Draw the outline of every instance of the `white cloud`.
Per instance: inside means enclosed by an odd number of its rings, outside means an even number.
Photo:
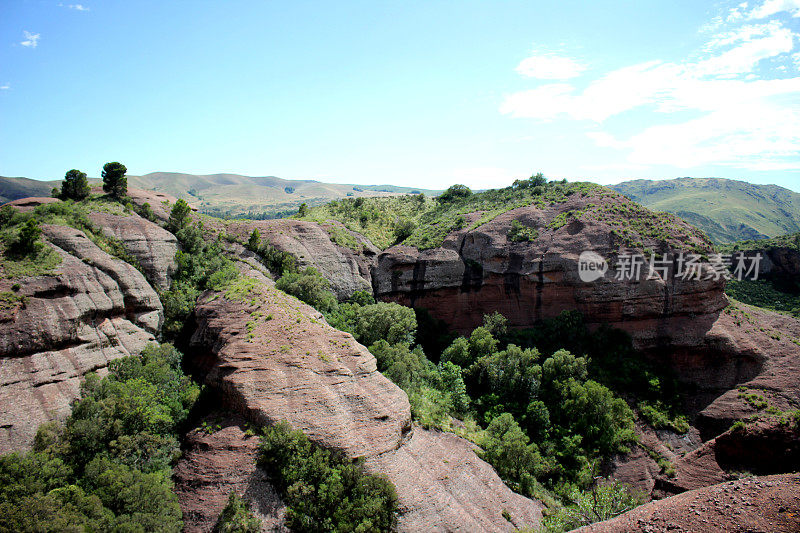
[[[516,68],[516,71],[523,76],[528,77],[542,79],[567,79],[575,77],[581,74],[586,68],[586,66],[568,57],[560,56],[550,53],[535,53],[534,55],[522,60]]]
[[[745,25],[731,31],[714,35],[696,59],[679,62],[651,61],[620,68],[595,79],[581,90],[569,83],[545,84],[530,90],[508,95],[500,106],[500,112],[515,117],[525,117],[548,121],[563,118],[593,121],[600,125],[611,117],[634,110],[667,115],[680,111],[694,114],[696,118],[678,123],[653,125],[624,139],[603,131],[593,131],[586,135],[600,147],[628,151],[628,163],[633,165],[662,164],[686,168],[706,164],[734,165],[754,169],[800,169],[800,76],[787,78],[787,65],[800,62],[800,53],[791,54],[798,36],[776,19],[763,24]],[[740,11],[748,8],[744,3],[739,5]]]
[[[800,17],[800,0],[765,0],[765,2],[748,13],[748,18],[753,19],[760,19],[782,12],[789,12],[794,17]]]
[[[734,76],[751,72],[761,60],[792,52],[794,35],[790,29],[782,26],[779,21],[773,21],[767,24],[744,26],[733,32],[729,32],[715,37],[706,49],[714,49],[734,45],[728,50],[693,65],[696,75]]]
[[[67,4],[59,3],[58,6],[60,7],[64,7],[78,11],[90,11],[90,8],[82,4]]]
[[[21,45],[27,47],[35,48],[38,46],[38,42],[40,38],[40,34],[34,34],[27,31],[23,31],[24,37],[26,39],[20,42]]]
[[[10,88],[10,84],[6,83],[1,85],[0,86],[0,90],[9,90]]]

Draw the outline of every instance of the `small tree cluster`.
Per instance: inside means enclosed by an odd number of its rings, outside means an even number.
[[[91,191],[88,181],[86,173],[76,169],[72,169],[67,172],[62,183],[59,197],[62,199],[69,199],[79,201],[88,197]]]
[[[103,191],[115,198],[120,199],[126,196],[127,192],[127,179],[126,174],[127,170],[126,166],[118,162],[109,162],[104,165],[101,175],[103,180]]]

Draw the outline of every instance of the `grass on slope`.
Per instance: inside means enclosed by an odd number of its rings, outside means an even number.
[[[750,251],[763,250],[777,248],[788,248],[800,251],[800,232],[796,233],[783,235],[769,239],[751,240],[741,241],[724,245],[718,247],[721,253],[731,253],[737,251]]]
[[[322,223],[331,219],[339,221],[351,230],[361,233],[378,247],[384,249],[401,242],[422,250],[440,246],[447,235],[452,231],[466,227],[466,214],[480,212],[480,218],[470,226],[475,228],[510,210],[524,206],[533,205],[544,207],[565,201],[573,194],[587,194],[603,188],[597,184],[585,183],[552,182],[542,186],[523,188],[508,187],[503,189],[491,190],[448,201],[428,198],[422,195],[404,196],[385,198],[365,198],[343,199],[310,209],[304,219]]]
[[[40,205],[31,212],[22,213],[9,206],[3,207],[0,216],[0,276],[7,278],[15,278],[50,274],[61,262],[61,257],[50,246],[38,245],[34,253],[27,255],[20,255],[13,253],[12,244],[16,241],[22,226],[29,218],[34,218],[41,224],[48,224],[69,226],[81,230],[100,248],[107,253],[129,263],[140,270],[142,270],[137,260],[128,254],[121,242],[106,235],[88,219],[88,214],[92,212],[106,212],[123,216],[129,215],[130,211],[122,205],[103,196],[96,195],[79,202],[67,201]]]
[[[768,274],[762,278],[755,280],[744,279],[740,281],[730,280],[726,286],[726,295],[747,304],[789,314],[800,318],[800,281],[789,275],[775,274]],[[800,252],[800,233],[777,236],[770,239],[741,241],[717,247],[721,254],[734,254],[738,252],[762,252],[778,248],[784,248]]]
[[[767,279],[749,280],[738,281],[734,279],[728,281],[725,291],[728,296],[738,301],[751,305],[791,315],[800,318],[800,286],[787,287],[779,282]]]
[[[775,185],[758,185],[740,181],[717,178],[680,178],[672,180],[653,181],[649,180],[636,180],[622,183],[610,187],[651,209],[674,213],[703,230],[718,244],[747,239],[757,239],[776,236],[787,233],[800,231],[800,194]]]
[[[0,176],[0,204],[23,198],[32,197],[49,197],[53,188],[61,185],[59,181],[41,181],[20,177],[6,177]]]
[[[325,183],[312,180],[287,180],[271,176],[253,177],[230,174],[196,175],[176,173],[157,172],[141,176],[128,176],[129,186],[167,193],[196,205],[201,212],[222,218],[274,218],[294,214],[302,203],[312,206],[323,204],[332,200],[349,197],[382,197],[413,192],[436,193],[437,191],[423,190],[387,185],[361,186]]]

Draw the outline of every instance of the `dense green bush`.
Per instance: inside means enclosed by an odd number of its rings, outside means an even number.
[[[614,480],[602,479],[595,483],[591,488],[584,490],[573,488],[566,497],[567,504],[546,515],[543,520],[542,527],[543,533],[560,533],[573,530],[589,524],[613,518],[645,502],[644,495],[632,490],[624,484]]]
[[[17,238],[11,247],[12,251],[20,255],[31,255],[36,253],[42,232],[38,219],[31,217],[23,224],[19,230]]]
[[[217,522],[214,528],[214,533],[258,533],[261,529],[261,521],[251,512],[249,502],[245,501],[234,492],[232,492],[225,507],[221,513]]]
[[[0,531],[85,531],[176,532],[182,529],[181,513],[170,479],[172,465],[179,455],[178,431],[199,392],[199,388],[185,377],[180,370],[181,355],[170,345],[150,345],[137,357],[128,357],[112,361],[107,378],[101,379],[91,373],[82,387],[81,396],[63,427],[55,423],[43,425],[37,434],[33,451],[21,454],[15,453],[0,457]]]
[[[118,162],[109,162],[104,165],[101,175],[103,182],[103,191],[115,198],[124,198],[127,193],[127,179],[126,175],[127,169],[124,165]]]
[[[307,532],[366,532],[391,531],[396,523],[397,499],[393,485],[385,478],[366,474],[361,463],[348,460],[343,454],[315,446],[301,431],[292,430],[288,424],[284,422],[265,429],[259,452],[259,465],[265,469],[282,495],[287,507],[285,523],[291,530]]]
[[[330,283],[317,270],[312,267],[308,267],[301,272],[286,272],[276,281],[276,288],[294,296],[306,303],[314,307],[323,313],[329,313],[336,310],[337,302],[336,298],[330,290]]]
[[[72,169],[66,173],[61,186],[59,197],[62,199],[69,199],[79,201],[88,197],[91,193],[91,189],[88,183],[87,174],[76,169]]]
[[[194,225],[187,225],[177,232],[176,236],[182,248],[175,256],[177,267],[169,290],[160,293],[165,315],[165,323],[163,327],[163,333],[166,338],[173,338],[182,328],[187,318],[194,309],[198,298],[206,290],[222,290],[239,276],[238,270],[233,262],[225,256],[219,240],[205,241],[202,221]]]
[[[472,195],[472,192],[466,185],[457,184],[449,187],[449,188],[439,195],[438,200],[441,203],[446,203],[456,201],[460,199],[466,198]]]

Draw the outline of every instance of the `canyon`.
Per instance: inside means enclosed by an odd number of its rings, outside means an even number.
[[[691,391],[685,399],[692,429],[685,435],[638,427],[641,441],[674,464],[675,475],[664,474],[642,447],[615,459],[609,473],[660,499],[592,530],[622,531],[632,523],[667,524],[657,513],[680,514],[713,491],[732,491],[768,487],[776,502],[796,494],[798,455],[795,432],[765,423],[737,432],[730,426],[759,412],[747,395],[755,390],[773,408],[784,411],[800,407],[800,322],[791,317],[728,301],[722,279],[690,280],[656,274],[640,279],[617,279],[611,274],[629,249],[663,254],[708,253],[711,245],[697,230],[678,219],[657,216],[617,194],[603,191],[593,195],[574,195],[561,204],[515,208],[478,225],[483,213],[466,213],[464,228],[449,233],[439,247],[422,250],[400,244],[381,251],[366,238],[334,221],[324,224],[296,220],[230,221],[202,218],[209,237],[230,236],[224,247],[241,272],[240,280],[224,291],[203,294],[182,337],[186,367],[212,398],[185,438],[184,453],[175,470],[176,489],[188,531],[210,531],[232,490],[249,497],[265,527],[279,527],[285,505],[255,461],[257,441],[247,429],[285,420],[320,445],[362,460],[369,472],[387,476],[397,488],[400,531],[509,531],[541,523],[544,504],[513,493],[477,454],[473,444],[453,434],[415,426],[406,394],[377,370],[375,358],[349,334],[332,328],[317,310],[278,290],[260,259],[240,245],[257,228],[263,240],[323,273],[340,300],[364,289],[382,300],[425,309],[457,332],[468,333],[491,311],[503,312],[512,327],[525,328],[569,310],[580,310],[591,328],[606,324],[627,332],[642,356],[671,367]],[[65,418],[78,395],[81,379],[87,372],[105,373],[110,360],[137,353],[159,337],[164,312],[157,292],[168,287],[175,268],[176,238],[158,224],[131,213],[122,216],[97,211],[89,217],[106,235],[116,238],[138,262],[142,271],[100,249],[80,229],[46,224],[42,238],[61,257],[61,263],[47,276],[0,279],[0,293],[18,287],[18,302],[3,312],[0,322],[0,398],[6,407],[0,418],[0,453],[29,449],[39,424]],[[608,260],[609,274],[594,283],[581,281],[577,267],[580,253],[590,249]],[[136,205],[150,204],[158,221],[166,222],[174,197],[131,189],[128,194]],[[515,242],[508,238],[514,221],[538,232],[533,241]],[[766,466],[749,460],[755,450],[772,450],[774,460]],[[359,244],[355,248],[336,244],[333,226]],[[731,481],[734,472],[743,469],[769,477]],[[28,210],[52,199],[24,199],[11,204]],[[752,515],[751,506],[739,506],[744,516]]]

